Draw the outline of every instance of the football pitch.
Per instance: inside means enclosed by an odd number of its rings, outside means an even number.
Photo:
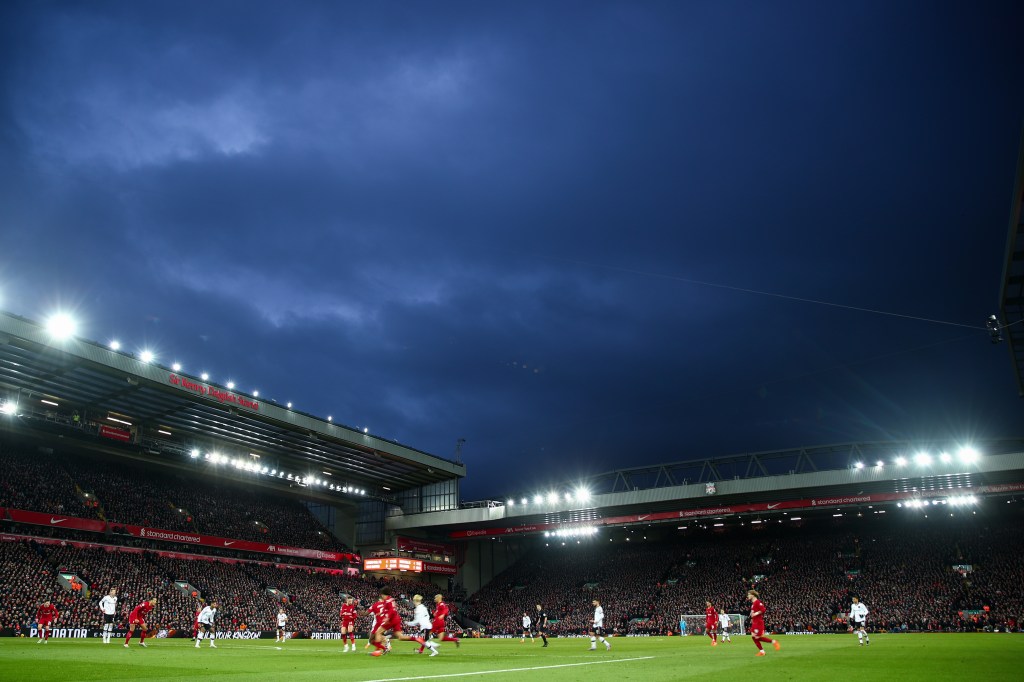
[[[215,650],[205,645],[198,651],[188,639],[154,639],[146,650],[133,641],[129,650],[119,641],[106,646],[98,640],[54,640],[40,645],[33,639],[0,639],[0,680],[64,681],[115,680],[188,681],[203,679],[381,682],[474,679],[496,682],[516,680],[553,680],[670,682],[679,680],[742,679],[762,681],[838,679],[870,682],[959,679],[1019,680],[1024,634],[873,635],[870,647],[857,647],[855,636],[780,636],[781,651],[768,647],[766,657],[756,657],[753,643],[745,636],[712,648],[707,639],[698,637],[617,638],[611,651],[589,651],[588,639],[552,639],[550,647],[510,640],[466,640],[459,650],[447,642],[436,657],[415,654],[413,645],[396,641],[392,653],[377,659],[366,654],[360,641],[358,653],[341,653],[341,645],[333,641],[297,640],[280,646],[269,640],[220,640]]]

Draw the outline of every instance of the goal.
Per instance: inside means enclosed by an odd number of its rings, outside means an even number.
[[[682,614],[678,617],[680,622],[685,622],[686,626],[686,630],[685,634],[689,636],[702,636],[706,634],[705,629],[706,615],[702,613],[700,614]],[[730,613],[728,615],[730,623],[728,630],[731,635],[742,635],[747,632],[746,628],[747,616],[742,614]],[[720,626],[718,631],[721,632]]]

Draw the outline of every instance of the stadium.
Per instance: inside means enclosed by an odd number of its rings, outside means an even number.
[[[0,673],[0,680],[196,680],[396,682],[447,679],[658,682],[737,677],[761,680],[1019,680],[1024,648],[1024,435],[1012,383],[1024,399],[1024,136],[1020,140],[1020,7],[1008,2],[922,8],[905,4],[542,3],[297,3],[34,3],[0,4]],[[1003,252],[1006,188],[1013,188]]]

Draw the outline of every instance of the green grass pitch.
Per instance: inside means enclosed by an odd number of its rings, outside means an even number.
[[[490,682],[529,680],[555,680],[664,682],[684,680],[834,680],[871,682],[962,679],[1019,680],[1024,646],[1024,634],[969,634],[873,635],[870,647],[857,647],[855,636],[780,636],[781,651],[767,647],[768,656],[755,658],[755,645],[745,636],[712,648],[705,637],[615,638],[612,650],[588,651],[589,641],[582,639],[552,639],[550,648],[514,640],[466,640],[459,649],[446,642],[437,657],[415,654],[412,644],[395,641],[392,653],[377,659],[362,652],[366,640],[359,641],[359,653],[342,654],[340,642],[298,639],[280,646],[269,640],[221,640],[215,650],[205,645],[197,651],[188,639],[153,640],[146,650],[134,641],[127,651],[120,640],[106,646],[99,640],[54,640],[38,645],[34,639],[0,639],[0,680],[63,681],[113,680],[188,681],[200,679],[344,681],[348,682],[480,679]]]

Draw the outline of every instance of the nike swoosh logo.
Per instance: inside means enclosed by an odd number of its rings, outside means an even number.
[[[67,520],[66,518],[59,519],[55,519],[51,517],[50,522],[52,524],[56,524],[61,523]]]
[[[233,541],[224,541],[224,546],[226,547],[235,544],[235,542]]]
[[[642,521],[647,519],[648,517],[649,519],[649,515],[643,515],[637,517],[639,521]]]
[[[782,503],[776,503],[774,504],[769,504],[767,505],[767,509],[771,510],[777,508]]]

